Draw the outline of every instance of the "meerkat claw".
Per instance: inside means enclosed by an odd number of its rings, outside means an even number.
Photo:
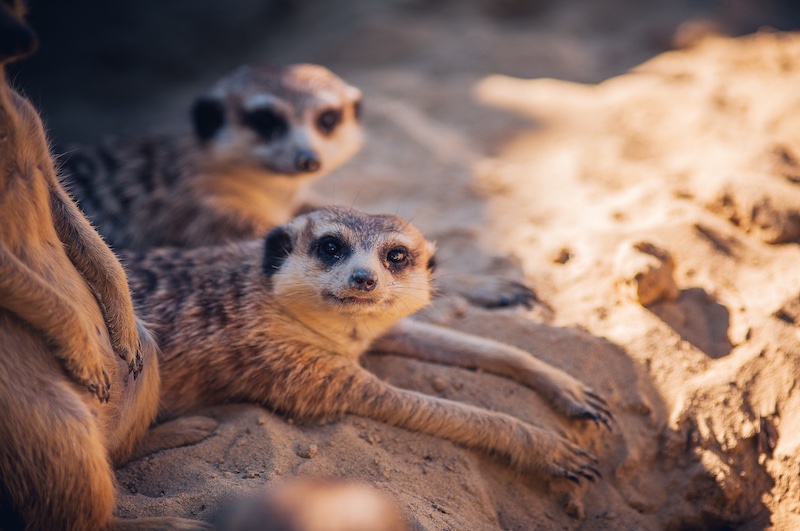
[[[141,353],[137,350],[136,354],[133,360],[129,363],[128,368],[128,372],[133,374],[134,380],[138,378],[139,375],[143,369],[143,361],[141,355]]]
[[[91,395],[96,396],[100,403],[108,403],[110,396],[110,389],[111,387],[108,375],[104,370],[103,375],[104,383],[100,384],[93,382],[86,385],[87,389]]]
[[[607,431],[614,431],[610,424],[609,419],[610,415],[605,411],[601,409],[597,408],[596,407],[597,411],[585,410],[576,417],[583,420],[589,420],[593,422],[599,429],[601,422]],[[594,405],[591,406],[595,407]]]

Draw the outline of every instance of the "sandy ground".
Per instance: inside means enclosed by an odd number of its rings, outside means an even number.
[[[531,310],[483,311],[446,296],[423,314],[425,319],[511,343],[577,377],[608,397],[617,418],[613,434],[558,417],[534,392],[499,377],[388,356],[367,356],[365,366],[395,385],[499,410],[561,433],[598,455],[604,478],[568,500],[559,485],[517,473],[496,460],[433,438],[356,417],[323,426],[297,426],[253,405],[220,406],[204,412],[222,423],[214,436],[194,446],[167,450],[120,468],[120,516],[180,515],[210,521],[227,501],[301,475],[336,476],[364,481],[395,498],[417,529],[618,529],[800,529],[800,395],[799,391],[800,257],[800,35],[769,32],[737,39],[710,38],[689,49],[661,54],[682,21],[705,15],[736,32],[755,22],[746,2],[720,2],[716,10],[698,10],[697,3],[565,2],[506,19],[487,12],[489,3],[356,2],[310,3],[229,66],[254,59],[321,62],[362,88],[366,96],[368,143],[354,162],[317,185],[319,199],[376,212],[398,212],[439,242],[442,264],[458,270],[517,276],[532,285],[544,303]],[[73,122],[78,108],[68,102],[43,108],[58,142],[99,136],[114,123],[121,129],[162,123],[199,91],[206,73],[178,82],[149,103],[152,113],[110,111],[107,100],[92,108],[101,118],[80,128]],[[655,301],[645,307],[630,296],[633,283],[656,279]],[[653,254],[652,245],[670,254],[674,270]],[[492,74],[561,78],[525,80]]]

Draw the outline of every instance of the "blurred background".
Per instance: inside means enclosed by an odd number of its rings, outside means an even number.
[[[192,98],[216,79],[243,62],[321,62],[353,83],[367,85],[384,71],[393,81],[387,91],[403,84],[402,72],[412,71],[433,81],[449,79],[468,84],[492,72],[524,77],[551,77],[584,82],[597,82],[620,73],[675,45],[691,39],[696,31],[714,30],[737,36],[765,27],[789,30],[800,26],[800,4],[792,0],[595,0],[273,0],[140,0],[136,2],[29,0],[29,19],[42,40],[38,54],[14,67],[16,83],[42,110],[56,145],[95,140],[109,133],[122,134],[137,132],[184,118]],[[413,91],[395,94],[407,100],[414,97]]]

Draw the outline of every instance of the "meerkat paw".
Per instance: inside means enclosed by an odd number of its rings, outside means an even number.
[[[78,383],[83,386],[102,403],[109,401],[110,395],[110,379],[103,366],[102,361],[102,355],[98,355],[98,359],[94,360],[88,364],[85,361],[81,362],[71,358],[64,360],[65,367],[70,376]]]
[[[124,331],[110,327],[109,328],[113,350],[119,357],[125,361],[128,366],[128,371],[136,378],[143,368],[143,364],[141,356],[141,341],[136,327],[130,327],[126,326]]]
[[[596,467],[598,461],[593,455],[577,446],[563,439],[560,446],[553,451],[547,466],[547,469],[553,478],[565,478],[578,485],[580,485],[583,480],[587,480],[593,483],[602,478],[602,474]]]
[[[149,332],[139,319],[135,317],[135,324],[132,328],[128,326],[116,328],[109,327],[113,348],[117,355],[127,363],[128,367],[128,372],[136,379],[144,368],[143,357],[143,352],[150,350],[157,356],[158,348],[155,341]],[[121,328],[124,333],[120,332]]]
[[[538,472],[543,471],[553,478],[565,478],[578,485],[585,479],[593,483],[603,475],[596,467],[598,460],[593,455],[574,444],[564,439],[537,427],[522,424],[526,431],[525,438],[526,442],[518,457],[514,455],[518,453],[512,448],[511,455],[512,459],[531,471]]]
[[[592,421],[598,427],[602,424],[608,431],[612,431],[611,422],[614,418],[609,405],[605,399],[592,389],[587,387],[577,380],[565,374],[555,382],[555,388],[550,400],[553,408],[570,418]]]
[[[437,282],[441,291],[446,294],[457,294],[468,300],[471,304],[486,308],[497,308],[521,306],[532,309],[534,304],[539,301],[534,291],[523,283],[506,278],[485,275],[453,274],[445,277],[438,278]]]

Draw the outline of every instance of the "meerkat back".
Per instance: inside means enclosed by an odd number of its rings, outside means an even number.
[[[193,247],[262,236],[275,226],[287,222],[302,204],[304,191],[311,182],[341,166],[356,153],[362,143],[360,119],[361,92],[325,68],[317,65],[301,64],[283,67],[245,65],[219,80],[207,93],[197,98],[191,110],[191,128],[136,138],[115,140],[65,153],[62,165],[64,183],[103,236],[114,248],[142,249],[157,246]]]

